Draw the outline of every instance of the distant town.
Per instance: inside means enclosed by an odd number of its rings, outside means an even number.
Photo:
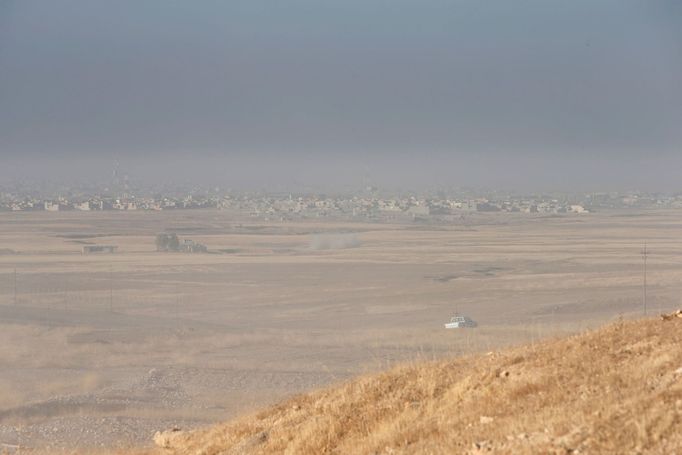
[[[387,221],[393,220],[444,219],[463,216],[473,212],[495,212],[529,214],[586,214],[603,210],[635,208],[643,209],[664,208],[682,208],[682,194],[652,194],[640,192],[531,195],[506,194],[498,191],[476,191],[467,189],[443,191],[435,191],[431,194],[389,194],[369,185],[351,194],[289,193],[239,192],[215,188],[159,189],[131,188],[126,181],[109,187],[72,188],[62,187],[47,194],[46,190],[37,190],[21,185],[0,188],[0,211],[99,211],[110,210],[127,211],[143,210],[151,211],[205,209],[238,211],[241,215],[267,220],[288,220],[326,217],[339,219]]]

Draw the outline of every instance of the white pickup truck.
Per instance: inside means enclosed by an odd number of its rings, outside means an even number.
[[[445,328],[448,329],[460,328],[475,327],[477,326],[477,323],[468,317],[466,316],[456,315],[451,318],[450,322],[445,324]]]

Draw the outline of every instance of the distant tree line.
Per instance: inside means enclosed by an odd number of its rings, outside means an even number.
[[[161,233],[156,235],[156,245],[157,251],[164,252],[173,252],[196,253],[207,253],[208,251],[207,247],[190,239],[186,239],[182,242],[175,232],[170,234],[165,233]]]
[[[180,241],[176,233],[171,234],[161,233],[156,235],[156,245],[157,251],[162,251],[166,252],[171,251],[175,252],[180,251]]]

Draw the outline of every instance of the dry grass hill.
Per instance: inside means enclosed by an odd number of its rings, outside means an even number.
[[[157,448],[150,451],[155,454],[217,454],[425,453],[682,453],[682,319],[681,314],[664,319],[618,322],[598,330],[570,337],[488,354],[425,364],[405,365],[381,374],[362,377],[342,385],[296,397],[259,413],[207,429],[191,432],[171,431],[156,435]]]
[[[384,373],[362,377],[341,385],[299,396],[255,414],[209,428],[190,432],[169,431],[155,435],[156,448],[134,452],[140,454],[288,454],[507,453],[511,454],[564,453],[682,453],[682,312],[665,318],[618,322],[598,330],[574,336],[482,355],[424,364],[404,365]]]

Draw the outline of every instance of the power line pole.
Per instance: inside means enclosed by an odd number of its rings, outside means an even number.
[[[17,294],[17,271],[15,267],[14,269],[14,273],[13,277],[14,277],[13,281],[14,287],[14,304],[16,305],[18,301]]]
[[[110,290],[109,297],[109,312],[112,313],[113,311],[113,272],[112,267],[110,264],[109,277]]]
[[[179,315],[180,309],[180,302],[179,287],[178,283],[176,283],[175,288],[176,299],[175,306],[175,316],[177,327],[179,328],[181,324],[180,323],[180,319]]]
[[[649,254],[647,248],[646,241],[644,244],[644,248],[641,252],[643,260],[643,305],[644,315],[647,315],[647,259]]]

